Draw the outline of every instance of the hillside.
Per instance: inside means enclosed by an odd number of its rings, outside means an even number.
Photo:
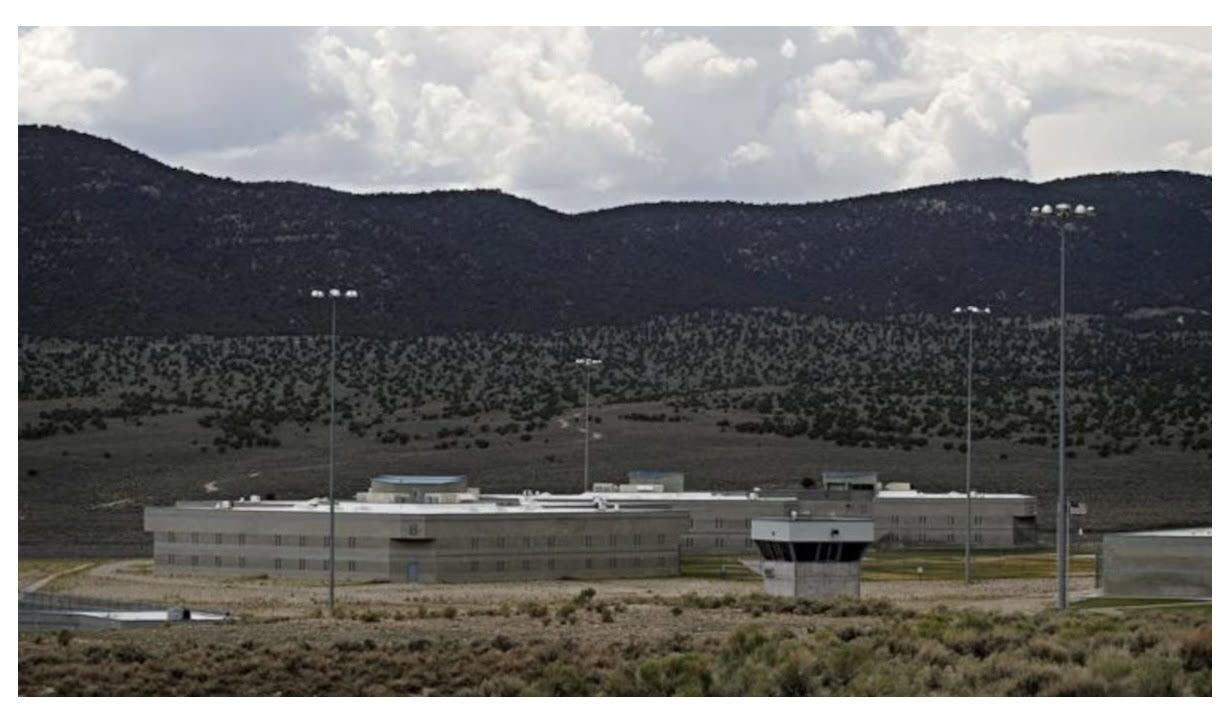
[[[631,324],[655,315],[764,306],[871,319],[899,313],[943,313],[958,301],[986,302],[1013,316],[1046,316],[1056,312],[1057,248],[1055,231],[1030,225],[1027,210],[1032,204],[1065,199],[1097,204],[1102,215],[1074,235],[1070,247],[1069,310],[1117,316],[1142,308],[1179,307],[1209,309],[1211,291],[1211,178],[1172,172],[1088,176],[1042,184],[1003,180],[970,181],[824,203],[780,206],[698,202],[646,204],[568,216],[496,191],[356,195],[292,183],[239,183],[174,169],[110,141],[54,127],[19,126],[19,328],[25,334],[78,336],[186,334],[255,335],[319,332],[326,315],[307,300],[310,287],[337,284],[361,289],[363,299],[346,311],[345,333],[396,337],[461,331],[540,331],[592,324]]]

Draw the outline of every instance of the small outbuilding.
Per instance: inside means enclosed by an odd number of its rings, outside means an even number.
[[[1105,597],[1205,599],[1212,597],[1212,528],[1196,528],[1175,530],[1106,534],[1102,543],[1102,590]]]

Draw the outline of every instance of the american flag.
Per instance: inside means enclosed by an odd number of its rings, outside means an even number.
[[[1082,516],[1088,514],[1088,509],[1086,504],[1082,502],[1070,502],[1070,515],[1078,515]]]

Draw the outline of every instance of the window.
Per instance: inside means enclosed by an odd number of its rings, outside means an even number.
[[[300,548],[305,547],[306,543],[306,536],[300,535],[298,538],[298,545]]]
[[[950,544],[951,543],[955,541],[955,536],[951,533],[947,535],[947,540]]]
[[[714,521],[714,525],[716,529],[721,529],[722,527],[722,520],[719,518],[715,518]]]
[[[548,559],[547,563],[547,567],[550,571],[555,569],[555,559]]]
[[[556,544],[556,536],[547,536],[547,548],[554,548]]]
[[[593,561],[592,558],[586,558],[585,561],[585,568],[588,569],[592,569],[593,565]]]
[[[505,560],[498,560],[496,563],[496,570],[500,572],[504,571],[505,567]]]
[[[326,547],[330,547],[332,542],[331,537],[327,536],[324,536],[322,542],[323,540],[323,546]]]
[[[612,569],[618,568],[618,561],[615,557],[608,558],[608,567]]]
[[[684,543],[685,548],[693,548],[693,538],[689,536],[685,538]]]
[[[522,569],[526,571],[530,570],[530,561],[528,560],[522,560]]]
[[[927,521],[927,517],[925,516],[919,516],[918,519],[919,524],[925,525]]]
[[[496,538],[496,544],[497,548],[504,548],[505,544],[505,537],[501,536]]]
[[[167,564],[174,566],[176,563],[176,555],[172,554],[167,555]]]
[[[979,516],[975,516],[974,519],[974,524],[977,525],[981,525],[983,521],[983,517]]]
[[[664,545],[665,543],[665,534],[658,534],[657,537],[657,541],[658,545]]]
[[[356,537],[350,536],[348,538],[347,547],[353,549],[356,545]]]
[[[306,560],[301,557],[298,561],[298,569],[302,571],[306,569]]]
[[[243,556],[239,556],[237,561],[238,567],[242,568],[246,568],[246,558]]]
[[[593,547],[593,539],[592,535],[585,535],[585,547]]]
[[[176,535],[175,532],[167,532],[166,537],[167,535],[167,543],[175,543],[176,539]]]
[[[980,533],[975,533],[974,537],[975,541],[980,543],[982,540],[982,534]]]
[[[239,534],[238,537],[237,542],[240,547],[246,545],[246,534]]]
[[[279,534],[275,534],[274,539],[274,545],[280,547],[282,544],[282,536]]]
[[[275,570],[280,570],[282,567],[282,558],[274,558],[274,566]]]
[[[215,534],[215,545],[221,545],[222,543],[222,535],[220,534]]]
[[[479,537],[472,537],[470,541],[471,543],[471,549],[479,549]]]
[[[750,529],[750,518],[745,518],[744,521],[744,528],[746,529]]]
[[[657,557],[657,567],[662,568],[666,566],[666,561],[665,557]]]
[[[617,544],[617,535],[611,534],[609,537],[609,545],[614,548]]]
[[[352,559],[347,562],[348,571],[352,572],[356,571],[356,561]]]
[[[636,568],[640,568],[641,566],[641,560],[638,556],[633,559],[633,567]]]
[[[476,560],[471,560],[469,563],[469,567],[471,572],[479,572],[479,562]]]
[[[899,518],[896,514],[891,517],[891,522],[894,526],[895,525],[899,524]]]
[[[191,543],[195,545],[196,544],[198,544],[198,535],[196,532],[192,532],[194,533],[191,533]]]
[[[194,567],[199,566],[199,557],[196,555],[192,555],[190,558],[190,565]]]
[[[955,523],[955,517],[951,516],[947,516],[947,521],[948,525],[954,525]]]
[[[639,547],[641,544],[641,534],[634,534],[633,539],[633,545]]]
[[[690,518],[689,521],[689,530],[693,530],[695,526],[695,522],[694,520]]]
[[[527,536],[522,536],[522,544],[523,548],[528,549],[532,548],[532,541],[531,537]]]
[[[715,546],[718,548],[724,548],[724,539],[721,537],[715,537]]]

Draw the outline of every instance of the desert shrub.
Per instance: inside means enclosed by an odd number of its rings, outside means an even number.
[[[1054,665],[1038,665],[1034,664],[1027,667],[1020,678],[1005,694],[1013,696],[1037,696],[1045,689],[1062,678],[1062,671]]]
[[[586,587],[577,594],[575,601],[580,605],[584,605],[593,599],[596,595],[596,590],[591,587]]]
[[[1188,671],[1211,669],[1212,663],[1212,637],[1211,626],[1206,625],[1193,630],[1186,634],[1180,644],[1179,652],[1183,663],[1184,669]]]
[[[440,615],[447,619],[452,619],[456,618],[458,614],[458,610],[453,606],[452,605],[445,607],[442,611]]]
[[[594,686],[580,673],[575,665],[568,662],[558,660],[552,662],[545,667],[540,677],[533,681],[522,693],[532,696],[558,696],[569,697],[590,695]]]
[[[544,604],[537,602],[527,601],[518,605],[518,611],[533,619],[544,618],[550,616],[549,608]]]
[[[526,684],[522,679],[513,675],[505,675],[500,674],[484,680],[478,687],[475,692],[478,696],[493,697],[503,697],[516,696],[526,689]]]
[[[712,693],[713,677],[704,659],[698,653],[668,655],[643,661],[637,665],[626,665],[612,672],[603,682],[602,691],[606,695],[649,697],[672,696],[705,696]]]
[[[1049,684],[1040,694],[1047,696],[1062,696],[1083,697],[1106,696],[1110,693],[1105,682],[1096,676],[1084,669],[1069,668],[1064,670],[1061,677]]]
[[[73,638],[73,633],[68,630],[61,629],[57,632],[56,637],[58,644],[65,647],[69,645]]]
[[[1177,660],[1165,659],[1153,656],[1147,656],[1136,660],[1135,687],[1131,694],[1138,696],[1148,696],[1171,697],[1180,694],[1179,687],[1175,686],[1182,666]]]

